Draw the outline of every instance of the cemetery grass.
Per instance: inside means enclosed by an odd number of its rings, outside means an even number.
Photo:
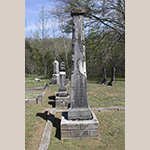
[[[55,150],[59,149],[64,150],[85,150],[83,149],[90,150],[114,150],[124,150],[125,148],[125,112],[123,111],[114,111],[98,112],[94,111],[95,115],[96,115],[99,122],[99,138],[88,139],[76,140],[71,140],[67,139],[61,140],[58,138],[57,131],[59,127],[59,124],[61,120],[61,113],[56,113],[54,122],[54,126],[52,129],[51,137],[50,142],[48,149],[49,150]]]
[[[39,76],[33,75],[26,75],[25,80],[25,88],[31,88],[40,87],[44,87],[46,83],[50,83],[50,77]],[[39,81],[35,81],[35,78],[39,78],[42,80]]]
[[[116,78],[115,80],[116,84],[112,85],[114,86],[102,85],[100,84],[102,80],[102,78],[89,78],[87,81],[88,100],[88,103],[91,108],[106,107],[116,106],[119,107],[125,107],[125,79],[123,78]],[[108,78],[107,81],[110,81],[110,78]]]
[[[75,150],[82,149],[111,149],[119,149],[123,150],[125,146],[123,145],[125,144],[124,139],[125,139],[124,132],[124,125],[125,121],[124,111],[109,111],[105,112],[94,112],[99,120],[99,139],[95,139],[73,140],[61,140],[57,137],[56,132],[58,130],[61,117],[61,113],[55,113],[55,120],[51,135],[50,144],[48,150],[53,149],[77,149]],[[40,142],[47,119],[47,114],[45,113],[45,109],[55,107],[55,103],[53,99],[55,95],[59,88],[59,85],[51,85],[50,83],[50,87],[44,96],[44,100],[42,104],[25,104],[25,150],[35,150],[39,147]],[[103,79],[99,78],[88,78],[87,82],[88,96],[88,103],[91,108],[105,107],[116,106],[121,107],[125,107],[125,80],[122,78],[116,78],[115,80],[117,84],[113,87],[109,87],[106,85],[97,84]],[[29,82],[26,82],[26,88],[43,87],[45,86],[45,84],[50,82],[50,78],[46,78],[42,77],[40,82],[35,82],[34,85]],[[30,80],[34,83],[35,76],[29,76],[31,77],[26,77],[25,81]]]

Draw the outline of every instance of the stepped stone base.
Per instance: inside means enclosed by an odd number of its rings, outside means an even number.
[[[70,96],[69,95],[65,97],[60,97],[56,96],[55,106],[58,108],[68,108],[68,104],[70,103]]]
[[[68,117],[68,113],[67,112],[63,112],[62,114],[61,123],[61,139],[76,139],[93,138],[97,138],[99,137],[98,134],[99,123],[94,113],[92,112],[94,111],[91,111],[93,118],[94,119],[88,120],[68,120],[67,115]]]

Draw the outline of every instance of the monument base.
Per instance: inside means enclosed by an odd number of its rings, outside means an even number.
[[[110,86],[112,86],[116,85],[116,82],[115,81],[111,81],[107,84]]]
[[[75,119],[81,120],[83,120],[88,119],[86,120],[90,119],[88,120],[92,119],[92,116],[90,108],[69,108],[68,113],[68,120],[72,120],[74,119],[77,120]]]
[[[59,91],[56,96],[61,97],[67,97],[68,95],[67,91],[66,90],[64,91]]]
[[[103,84],[101,85],[108,84],[108,81],[104,80],[100,83]]]
[[[68,106],[70,102],[70,96],[69,95],[65,97],[62,97],[56,96],[55,105],[57,108],[68,108]]]
[[[51,78],[51,84],[59,84],[59,78]]]
[[[67,112],[63,112],[62,114],[61,123],[61,139],[76,139],[93,138],[97,138],[99,137],[98,134],[99,123],[94,113],[92,112],[94,111],[91,111],[92,115],[92,119],[90,120],[68,120],[68,114]]]

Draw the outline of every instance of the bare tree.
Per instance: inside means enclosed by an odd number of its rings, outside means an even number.
[[[49,15],[45,10],[44,6],[42,6],[41,11],[40,11],[37,19],[35,23],[35,24],[37,28],[37,29],[33,34],[33,32],[31,33],[39,39],[38,44],[36,43],[37,44],[33,46],[39,47],[37,48],[40,49],[41,54],[43,59],[44,71],[44,75],[48,74],[47,73],[47,67],[46,54],[48,50],[49,52],[50,41],[49,43],[50,32],[50,28],[48,27]]]

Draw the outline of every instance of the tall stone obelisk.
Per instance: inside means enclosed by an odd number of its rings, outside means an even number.
[[[62,112],[61,123],[60,122],[61,130],[61,139],[76,139],[93,138],[97,138],[99,137],[99,133],[98,131],[99,127],[99,123],[97,119],[95,114],[90,109],[88,106],[87,95],[87,89],[86,68],[85,48],[84,33],[84,18],[85,10],[82,8],[74,8],[71,13],[71,14],[73,18],[73,29],[72,50],[72,67],[71,82],[70,97],[71,95],[70,102],[70,107],[67,112]]]
[[[88,106],[87,95],[87,86],[86,67],[86,63],[85,48],[84,29],[84,19],[85,9],[81,8],[74,8],[71,13],[71,14],[73,18],[73,24],[72,51],[72,59],[71,82],[70,97],[71,95],[70,102],[70,107],[68,111],[68,119],[78,119],[82,120],[86,119],[90,119],[92,118],[91,113],[91,111]]]

